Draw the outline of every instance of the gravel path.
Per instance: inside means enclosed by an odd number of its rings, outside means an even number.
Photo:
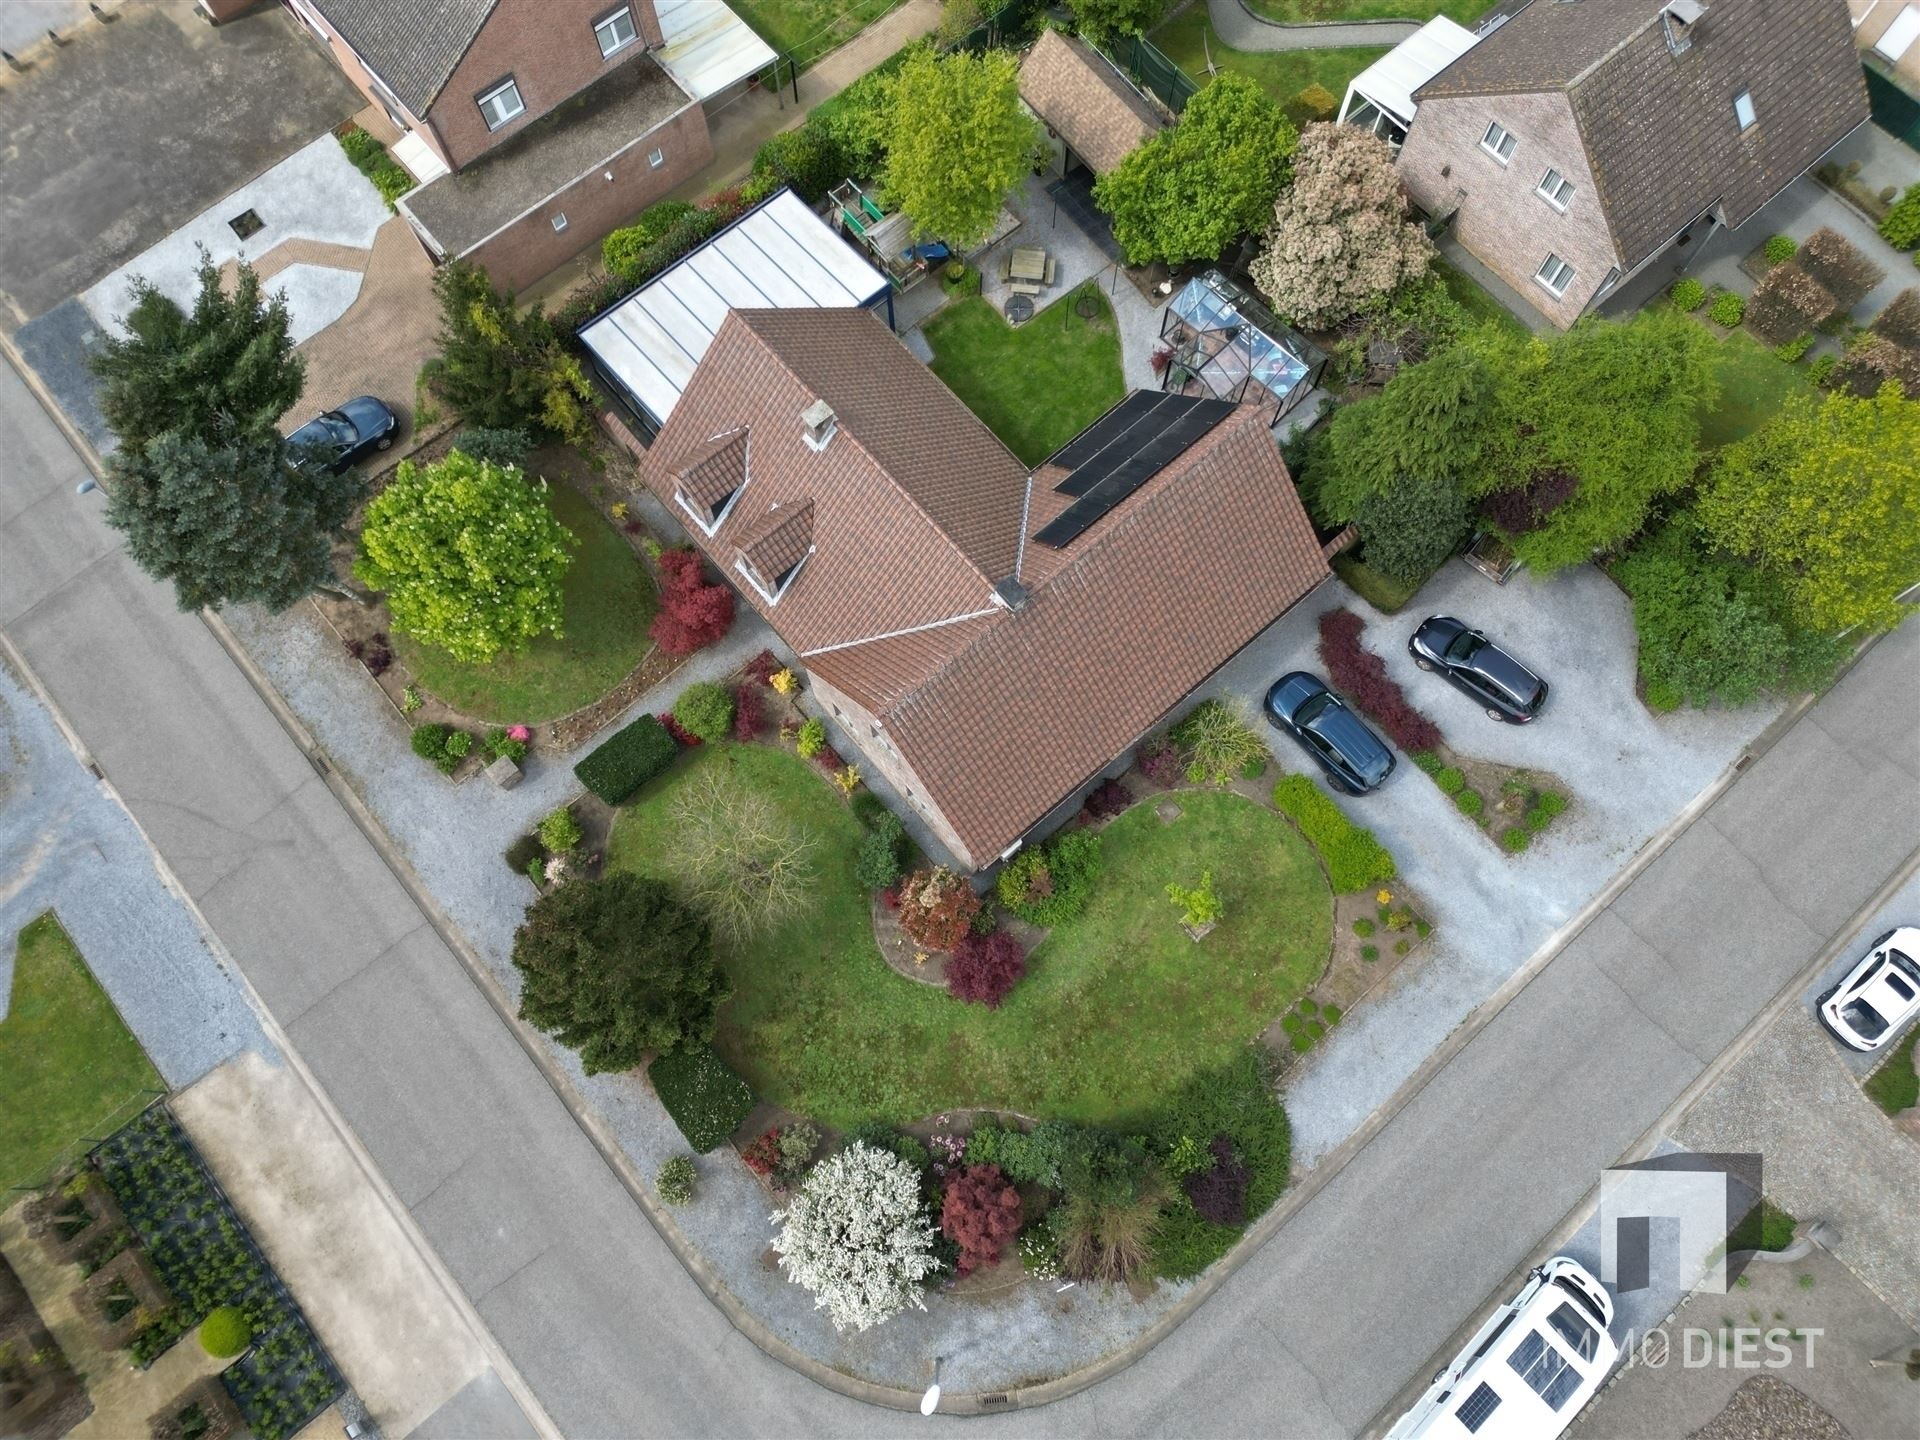
[[[1207,0],[1209,17],[1217,34],[1227,45],[1243,51],[1274,52],[1298,50],[1393,45],[1417,32],[1421,22],[1402,20],[1285,24],[1256,15],[1240,0]]]
[[[144,837],[106,788],[81,766],[46,710],[5,661],[0,659],[0,1017],[5,1015],[12,987],[15,936],[29,921],[52,909],[170,1087],[182,1088],[244,1049],[278,1060],[278,1051],[264,1036],[241,980],[208,948],[194,915],[160,876]]]

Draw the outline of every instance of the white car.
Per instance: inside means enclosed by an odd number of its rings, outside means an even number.
[[[1841,1043],[1856,1051],[1871,1052],[1884,1047],[1908,1021],[1920,1013],[1920,927],[1906,926],[1888,932],[1874,941],[1870,950],[1841,983],[1821,996],[1816,1009],[1822,1022]]]
[[[1575,1260],[1560,1255],[1530,1273],[1527,1283],[1514,1299],[1496,1310],[1453,1361],[1439,1373],[1421,1398],[1388,1433],[1388,1440],[1456,1440],[1467,1434],[1483,1440],[1550,1440],[1561,1435],[1612,1369],[1620,1350],[1608,1332],[1614,1309],[1606,1288]]]

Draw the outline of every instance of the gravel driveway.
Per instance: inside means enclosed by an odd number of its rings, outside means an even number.
[[[1523,856],[1506,856],[1405,758],[1384,789],[1366,798],[1334,797],[1344,810],[1389,845],[1406,880],[1420,892],[1439,930],[1423,961],[1355,1014],[1290,1082],[1288,1102],[1301,1161],[1311,1163],[1353,1132],[1463,1019],[1555,935],[1653,835],[1689,805],[1782,709],[1775,701],[1737,711],[1687,711],[1656,718],[1634,696],[1635,645],[1627,599],[1606,577],[1588,566],[1538,582],[1523,572],[1500,589],[1455,559],[1428,583],[1415,604],[1395,617],[1382,616],[1335,579],[1271,627],[1216,677],[1211,692],[1239,698],[1257,711],[1269,683],[1290,668],[1324,673],[1316,652],[1318,615],[1343,604],[1368,618],[1368,645],[1462,754],[1550,772],[1564,781],[1574,804]],[[1493,722],[1456,689],[1414,667],[1405,642],[1426,615],[1450,613],[1481,627],[1550,679],[1553,695],[1541,720],[1525,728]],[[1274,749],[1288,769],[1313,769],[1297,746],[1273,732]]]

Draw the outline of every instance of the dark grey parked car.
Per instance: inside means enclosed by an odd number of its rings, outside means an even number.
[[[307,422],[288,437],[287,444],[296,465],[317,463],[335,474],[345,470],[372,452],[386,450],[393,444],[399,420],[386,404],[373,396],[360,396]]]
[[[1319,678],[1307,672],[1290,672],[1272,684],[1263,703],[1269,722],[1295,739],[1322,768],[1336,786],[1355,796],[1374,790],[1386,780],[1395,766],[1395,757],[1386,744]]]
[[[1442,673],[1453,685],[1478,703],[1492,719],[1524,725],[1538,716],[1547,701],[1549,687],[1545,681],[1479,631],[1450,616],[1432,616],[1422,622],[1409,641],[1409,651],[1421,669]]]

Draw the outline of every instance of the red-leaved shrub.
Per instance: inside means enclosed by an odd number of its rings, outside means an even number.
[[[1247,1167],[1236,1156],[1231,1139],[1223,1133],[1210,1142],[1213,1165],[1188,1177],[1185,1182],[1186,1193],[1202,1217],[1216,1224],[1239,1226],[1246,1222],[1246,1194],[1249,1178]]]
[[[687,730],[673,715],[670,711],[660,713],[656,717],[664,729],[682,746],[695,747],[704,743],[700,737]]]
[[[779,1140],[781,1132],[779,1127],[773,1127],[752,1141],[741,1152],[741,1158],[750,1170],[763,1177],[771,1175],[780,1162]]]
[[[931,870],[916,872],[904,881],[899,890],[899,917],[903,932],[920,947],[927,950],[950,951],[968,935],[973,918],[980,908],[980,900],[967,881],[943,866]]]
[[[763,649],[746,664],[743,672],[747,678],[763,686],[771,686],[772,676],[783,668],[782,662],[768,649]]]
[[[1398,683],[1387,674],[1385,662],[1360,643],[1366,622],[1354,612],[1340,607],[1321,616],[1319,652],[1332,684],[1385,730],[1391,740],[1411,755],[1433,750],[1442,740],[1438,726],[1412,706]]]
[[[1169,788],[1180,783],[1184,776],[1184,767],[1177,748],[1163,736],[1142,746],[1136,756],[1137,766],[1149,783],[1161,788]]]
[[[846,763],[832,745],[826,743],[812,757],[815,763],[824,771],[831,775],[843,769]]]
[[[1572,498],[1578,488],[1578,477],[1561,470],[1543,470],[1532,476],[1524,485],[1493,493],[1480,502],[1479,514],[1507,534],[1515,537],[1529,534],[1543,527],[1553,512]]]
[[[663,576],[659,608],[650,628],[650,636],[669,656],[684,657],[725,636],[735,614],[733,592],[725,586],[706,583],[700,552],[689,549],[670,549],[662,551],[658,560]]]
[[[749,742],[757,738],[764,726],[765,720],[765,711],[762,691],[751,684],[744,683],[734,688],[733,734],[737,741]]]
[[[1019,942],[1010,934],[996,932],[983,936],[969,931],[955,946],[946,963],[945,972],[949,994],[959,1000],[984,1004],[995,1009],[1025,975],[1025,958]]]
[[[1119,814],[1129,807],[1132,802],[1131,794],[1119,780],[1108,779],[1094,789],[1087,797],[1084,803],[1084,810],[1089,817],[1095,820],[1108,819]]]
[[[962,1278],[976,1269],[996,1264],[1004,1247],[1017,1235],[1021,1220],[1021,1197],[997,1165],[983,1164],[962,1168],[947,1182],[942,1201],[940,1223],[943,1234],[960,1248],[955,1272]]]

